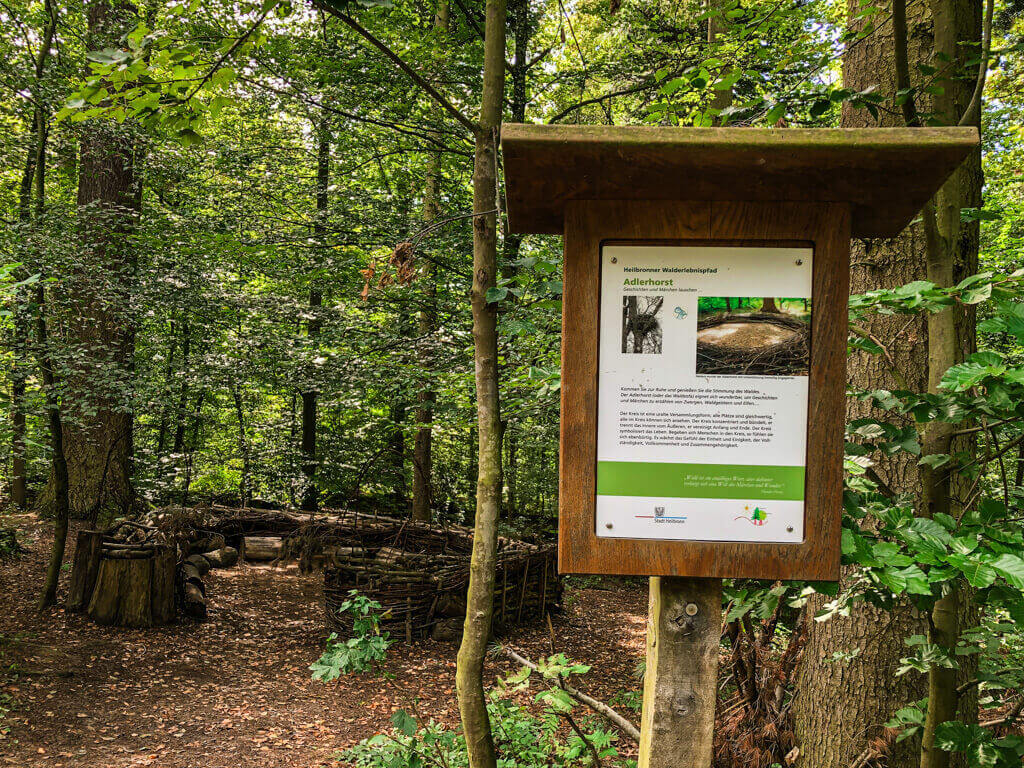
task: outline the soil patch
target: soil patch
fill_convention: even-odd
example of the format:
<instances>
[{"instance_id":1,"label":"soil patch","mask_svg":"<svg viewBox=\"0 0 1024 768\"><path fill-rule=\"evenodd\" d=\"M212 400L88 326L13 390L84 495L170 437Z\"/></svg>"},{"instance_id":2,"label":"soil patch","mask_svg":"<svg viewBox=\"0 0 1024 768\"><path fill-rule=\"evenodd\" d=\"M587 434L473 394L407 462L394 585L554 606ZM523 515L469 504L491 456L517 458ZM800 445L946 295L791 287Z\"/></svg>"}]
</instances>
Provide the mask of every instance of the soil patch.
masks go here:
<instances>
[{"instance_id":1,"label":"soil patch","mask_svg":"<svg viewBox=\"0 0 1024 768\"><path fill-rule=\"evenodd\" d=\"M302 768L339 765L333 757L340 750L389 727L390 715L417 696L419 712L453 727L458 719L454 686L456 643L429 641L395 646L386 667L397 679L391 685L374 676L348 676L328 685L311 681L307 666L320 655L326 633L322 611L322 575L301 575L297 569L244 566L209 574L210 621L139 630L95 626L88 618L59 609L39 615L34 612L50 539L48 527L29 515L15 518L29 552L0 565L0 707L13 707L0 721L0 764L31 768L120 768L149 765L164 768ZM613 582L611 587L567 588L565 611L553 620L557 650L596 669L578 685L606 702L622 689L636 690L640 683L633 674L644 653L646 584ZM533 658L550 653L547 628L536 626L514 630L508 642ZM512 670L502 659L489 660L489 678Z\"/></svg>"}]
</instances>

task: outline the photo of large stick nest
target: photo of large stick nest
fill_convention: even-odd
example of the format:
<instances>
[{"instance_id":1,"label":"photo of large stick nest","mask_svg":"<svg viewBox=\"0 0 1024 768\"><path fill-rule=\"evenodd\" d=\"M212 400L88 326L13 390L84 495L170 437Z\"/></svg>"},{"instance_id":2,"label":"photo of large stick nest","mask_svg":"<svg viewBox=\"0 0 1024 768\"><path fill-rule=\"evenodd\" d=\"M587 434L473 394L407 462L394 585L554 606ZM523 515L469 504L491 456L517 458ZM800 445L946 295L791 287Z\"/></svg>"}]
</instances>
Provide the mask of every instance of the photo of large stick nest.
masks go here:
<instances>
[{"instance_id":1,"label":"photo of large stick nest","mask_svg":"<svg viewBox=\"0 0 1024 768\"><path fill-rule=\"evenodd\" d=\"M628 354L661 354L663 345L663 331L661 321L661 311L664 304L664 296L625 295L623 299L622 318L621 352Z\"/></svg>"},{"instance_id":2,"label":"photo of large stick nest","mask_svg":"<svg viewBox=\"0 0 1024 768\"><path fill-rule=\"evenodd\" d=\"M746 297L699 297L695 372L699 375L739 375L804 376L808 374L810 340L811 300L806 298Z\"/></svg>"}]
</instances>

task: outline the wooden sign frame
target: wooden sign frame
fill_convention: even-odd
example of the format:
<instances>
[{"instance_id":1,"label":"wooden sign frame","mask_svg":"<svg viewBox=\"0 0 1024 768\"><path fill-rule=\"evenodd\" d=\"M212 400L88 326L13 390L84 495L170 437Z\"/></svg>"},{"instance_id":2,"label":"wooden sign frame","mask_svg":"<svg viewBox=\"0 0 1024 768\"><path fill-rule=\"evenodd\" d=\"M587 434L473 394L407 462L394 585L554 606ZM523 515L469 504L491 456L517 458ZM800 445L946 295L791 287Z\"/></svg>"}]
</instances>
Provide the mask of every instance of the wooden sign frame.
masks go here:
<instances>
[{"instance_id":1,"label":"wooden sign frame","mask_svg":"<svg viewBox=\"0 0 1024 768\"><path fill-rule=\"evenodd\" d=\"M847 203L569 200L564 207L564 242L565 264L563 308L561 438L559 500L559 571L569 573L775 579L836 580L839 574L849 247L852 211ZM798 543L659 540L597 537L595 517L597 452L599 318L602 245L614 241L641 244L770 246L813 247L812 280L814 315L811 326L804 539Z\"/></svg>"}]
</instances>

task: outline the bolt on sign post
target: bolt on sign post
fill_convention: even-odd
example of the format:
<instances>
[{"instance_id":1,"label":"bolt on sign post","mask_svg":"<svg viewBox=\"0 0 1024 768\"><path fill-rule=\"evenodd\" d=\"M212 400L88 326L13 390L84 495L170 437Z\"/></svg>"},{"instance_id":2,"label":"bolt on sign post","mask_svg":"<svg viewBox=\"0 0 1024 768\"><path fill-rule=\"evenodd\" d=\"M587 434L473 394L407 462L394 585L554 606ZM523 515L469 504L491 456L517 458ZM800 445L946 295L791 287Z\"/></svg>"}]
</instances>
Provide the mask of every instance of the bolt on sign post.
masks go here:
<instances>
[{"instance_id":1,"label":"bolt on sign post","mask_svg":"<svg viewBox=\"0 0 1024 768\"><path fill-rule=\"evenodd\" d=\"M510 231L522 233L561 233L565 239L558 565L561 572L651 576L640 768L706 768L710 766L721 621L721 578L835 580L839 578L849 239L895 237L979 142L975 128L825 129L679 128L505 125L502 140Z\"/></svg>"}]
</instances>

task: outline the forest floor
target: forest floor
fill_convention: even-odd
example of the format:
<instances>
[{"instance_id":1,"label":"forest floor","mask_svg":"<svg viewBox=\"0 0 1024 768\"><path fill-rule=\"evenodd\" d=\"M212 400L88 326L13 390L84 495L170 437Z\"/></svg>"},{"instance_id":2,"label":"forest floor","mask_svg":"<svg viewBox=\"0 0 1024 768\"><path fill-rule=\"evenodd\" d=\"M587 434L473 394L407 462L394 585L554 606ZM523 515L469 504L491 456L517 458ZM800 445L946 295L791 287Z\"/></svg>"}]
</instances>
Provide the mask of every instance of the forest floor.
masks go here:
<instances>
[{"instance_id":1,"label":"forest floor","mask_svg":"<svg viewBox=\"0 0 1024 768\"><path fill-rule=\"evenodd\" d=\"M391 715L415 696L420 714L454 726L458 719L454 687L456 644L430 641L395 646L385 665L397 682L389 683L374 675L352 675L327 684L312 682L308 667L322 652L325 636L319 575L300 575L296 569L244 565L208 575L209 621L142 630L107 628L59 608L38 615L35 610L50 543L49 527L28 515L4 517L17 526L28 553L0 563L0 765L46 768L121 768L136 766L168 768L307 768L339 765L334 756L341 750L388 727ZM578 685L603 701L639 685L633 673L643 656L647 588L638 583L595 585L567 589L564 613L553 618L556 650L598 669ZM530 658L550 653L547 627L517 629L506 641ZM513 667L495 659L487 663L490 677L509 672Z\"/></svg>"}]
</instances>

